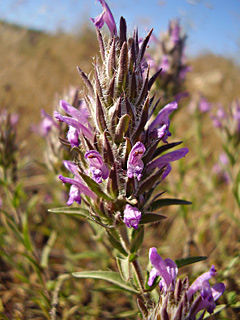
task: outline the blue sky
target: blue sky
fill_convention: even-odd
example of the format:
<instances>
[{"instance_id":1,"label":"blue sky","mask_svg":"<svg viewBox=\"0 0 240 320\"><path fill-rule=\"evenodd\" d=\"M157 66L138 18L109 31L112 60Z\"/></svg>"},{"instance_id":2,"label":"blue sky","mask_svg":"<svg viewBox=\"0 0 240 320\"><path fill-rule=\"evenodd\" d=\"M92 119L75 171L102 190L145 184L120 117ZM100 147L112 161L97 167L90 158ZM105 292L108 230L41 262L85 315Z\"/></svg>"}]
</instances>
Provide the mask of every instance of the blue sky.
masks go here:
<instances>
[{"instance_id":1,"label":"blue sky","mask_svg":"<svg viewBox=\"0 0 240 320\"><path fill-rule=\"evenodd\" d=\"M173 18L180 18L181 24L188 35L188 49L187 53L192 55L208 51L235 58L240 62L240 0L130 0L107 0L117 23L121 15L126 18L130 31L137 24L143 36L152 26L156 35L167 29L168 21ZM94 0L0 0L0 19L38 29L53 32L60 29L66 31L78 30L83 22L90 22L89 17L95 17L102 12L100 3Z\"/></svg>"}]
</instances>

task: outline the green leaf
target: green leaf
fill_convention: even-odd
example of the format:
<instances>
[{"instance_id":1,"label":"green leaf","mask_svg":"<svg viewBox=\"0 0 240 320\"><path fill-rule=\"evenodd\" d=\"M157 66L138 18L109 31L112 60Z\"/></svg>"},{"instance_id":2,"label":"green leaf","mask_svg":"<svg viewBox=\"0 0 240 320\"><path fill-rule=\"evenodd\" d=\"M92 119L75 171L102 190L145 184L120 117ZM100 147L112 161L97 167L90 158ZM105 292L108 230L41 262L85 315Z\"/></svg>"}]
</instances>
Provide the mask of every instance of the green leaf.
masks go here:
<instances>
[{"instance_id":1,"label":"green leaf","mask_svg":"<svg viewBox=\"0 0 240 320\"><path fill-rule=\"evenodd\" d=\"M138 294L140 292L128 284L124 281L122 279L118 272L110 271L84 271L82 272L76 272L71 275L76 278L82 278L104 280L114 284L126 290L127 291Z\"/></svg>"},{"instance_id":2,"label":"green leaf","mask_svg":"<svg viewBox=\"0 0 240 320\"><path fill-rule=\"evenodd\" d=\"M154 213L145 213L142 218L140 222L140 224L144 224L158 222L164 219L166 219L166 216L161 215Z\"/></svg>"},{"instance_id":3,"label":"green leaf","mask_svg":"<svg viewBox=\"0 0 240 320\"><path fill-rule=\"evenodd\" d=\"M159 180L163 173L163 169L162 169L158 171L154 174L149 177L148 177L144 180L143 181L139 187L139 188L136 193L137 197L138 196L142 194L146 191L152 188L155 184Z\"/></svg>"},{"instance_id":4,"label":"green leaf","mask_svg":"<svg viewBox=\"0 0 240 320\"><path fill-rule=\"evenodd\" d=\"M126 252L121 243L121 242L112 235L109 230L107 230L108 236L109 241L114 248L115 248L121 253L125 256L128 256L127 252Z\"/></svg>"},{"instance_id":5,"label":"green leaf","mask_svg":"<svg viewBox=\"0 0 240 320\"><path fill-rule=\"evenodd\" d=\"M32 252L33 250L31 241L29 233L28 224L28 214L27 212L28 211L24 212L22 219L23 236L25 247L27 250Z\"/></svg>"},{"instance_id":6,"label":"green leaf","mask_svg":"<svg viewBox=\"0 0 240 320\"><path fill-rule=\"evenodd\" d=\"M88 176L79 171L79 174L86 183L90 189L100 197L108 201L113 201L113 199L109 196L100 188L99 184L92 179Z\"/></svg>"},{"instance_id":7,"label":"green leaf","mask_svg":"<svg viewBox=\"0 0 240 320\"><path fill-rule=\"evenodd\" d=\"M137 252L137 251L142 244L144 237L144 228L142 227L138 229L133 231L133 238L131 242L130 252L133 253Z\"/></svg>"},{"instance_id":8,"label":"green leaf","mask_svg":"<svg viewBox=\"0 0 240 320\"><path fill-rule=\"evenodd\" d=\"M207 257L205 256L196 256L194 257L189 257L181 259L179 259L175 260L175 264L176 263L178 268L191 264L202 261L207 259Z\"/></svg>"},{"instance_id":9,"label":"green leaf","mask_svg":"<svg viewBox=\"0 0 240 320\"><path fill-rule=\"evenodd\" d=\"M179 142L169 143L162 146L157 149L156 150L153 155L153 158L156 158L157 157L164 152L171 149L171 148L175 148L174 147L179 145L183 142L181 141Z\"/></svg>"},{"instance_id":10,"label":"green leaf","mask_svg":"<svg viewBox=\"0 0 240 320\"><path fill-rule=\"evenodd\" d=\"M150 210L153 211L154 211L160 208L165 206L176 205L188 205L192 204L191 202L184 200L178 199L164 198L166 199L161 199L157 200L150 204Z\"/></svg>"},{"instance_id":11,"label":"green leaf","mask_svg":"<svg viewBox=\"0 0 240 320\"><path fill-rule=\"evenodd\" d=\"M89 214L89 210L81 208L71 207L60 207L62 208L58 208L48 209L48 212L59 214L63 214L71 216L80 216L86 218L90 218Z\"/></svg>"},{"instance_id":12,"label":"green leaf","mask_svg":"<svg viewBox=\"0 0 240 320\"><path fill-rule=\"evenodd\" d=\"M133 316L135 320L136 318L136 317L139 313L138 311L130 310L129 311L125 311L117 314L115 314L111 316L110 317L110 318L115 319L121 318L126 319L133 318Z\"/></svg>"},{"instance_id":13,"label":"green leaf","mask_svg":"<svg viewBox=\"0 0 240 320\"><path fill-rule=\"evenodd\" d=\"M217 305L212 314L208 314L208 313L205 315L203 319L207 319L218 313L224 309L225 307L226 309L226 305L224 304L220 305Z\"/></svg>"},{"instance_id":14,"label":"green leaf","mask_svg":"<svg viewBox=\"0 0 240 320\"><path fill-rule=\"evenodd\" d=\"M42 254L40 266L44 268L48 266L48 263L49 255L55 242L57 238L57 232L54 230L53 230L48 240L46 245L43 249Z\"/></svg>"},{"instance_id":15,"label":"green leaf","mask_svg":"<svg viewBox=\"0 0 240 320\"><path fill-rule=\"evenodd\" d=\"M130 265L129 260L128 258L124 259L117 257L116 256L116 260L120 275L123 280L127 282L128 280L129 282L130 276Z\"/></svg>"}]
</instances>

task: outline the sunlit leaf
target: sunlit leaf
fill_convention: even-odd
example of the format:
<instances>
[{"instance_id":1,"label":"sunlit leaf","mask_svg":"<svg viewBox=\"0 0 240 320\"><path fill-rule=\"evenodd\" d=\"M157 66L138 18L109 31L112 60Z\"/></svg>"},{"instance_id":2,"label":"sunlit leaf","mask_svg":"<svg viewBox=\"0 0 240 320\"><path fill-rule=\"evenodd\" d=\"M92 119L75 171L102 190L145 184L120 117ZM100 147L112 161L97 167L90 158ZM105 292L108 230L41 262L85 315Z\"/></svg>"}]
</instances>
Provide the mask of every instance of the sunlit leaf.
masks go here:
<instances>
[{"instance_id":1,"label":"sunlit leaf","mask_svg":"<svg viewBox=\"0 0 240 320\"><path fill-rule=\"evenodd\" d=\"M76 272L72 274L75 278L82 278L104 280L114 284L126 290L127 291L134 293L139 293L137 290L128 284L123 280L118 272L110 271L85 271L81 272Z\"/></svg>"}]
</instances>

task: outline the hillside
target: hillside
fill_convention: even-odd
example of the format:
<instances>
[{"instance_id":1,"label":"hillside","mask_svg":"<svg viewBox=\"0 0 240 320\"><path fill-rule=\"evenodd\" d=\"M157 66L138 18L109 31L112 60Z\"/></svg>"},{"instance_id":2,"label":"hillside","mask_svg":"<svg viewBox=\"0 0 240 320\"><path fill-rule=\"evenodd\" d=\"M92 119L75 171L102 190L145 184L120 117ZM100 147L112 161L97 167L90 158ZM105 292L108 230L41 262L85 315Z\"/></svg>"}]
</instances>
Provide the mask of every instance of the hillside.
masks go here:
<instances>
[{"instance_id":1,"label":"hillside","mask_svg":"<svg viewBox=\"0 0 240 320\"><path fill-rule=\"evenodd\" d=\"M66 89L71 85L82 86L82 82L76 70L78 64L84 71L89 72L92 61L91 59L98 51L95 31L88 26L83 26L78 35L62 34L52 35L37 31L29 30L2 22L0 22L0 52L1 58L0 81L0 105L20 113L21 117L21 135L25 134L29 127L29 118L27 115L31 115L30 123L35 123L39 121L41 108L45 108L47 111L51 112L53 108L54 98L57 93L61 96ZM202 91L210 101L220 101L224 103L231 101L238 96L238 90L240 82L240 75L239 68L230 60L209 54L190 60L193 70L188 76L187 83L187 87L191 92Z\"/></svg>"}]
</instances>

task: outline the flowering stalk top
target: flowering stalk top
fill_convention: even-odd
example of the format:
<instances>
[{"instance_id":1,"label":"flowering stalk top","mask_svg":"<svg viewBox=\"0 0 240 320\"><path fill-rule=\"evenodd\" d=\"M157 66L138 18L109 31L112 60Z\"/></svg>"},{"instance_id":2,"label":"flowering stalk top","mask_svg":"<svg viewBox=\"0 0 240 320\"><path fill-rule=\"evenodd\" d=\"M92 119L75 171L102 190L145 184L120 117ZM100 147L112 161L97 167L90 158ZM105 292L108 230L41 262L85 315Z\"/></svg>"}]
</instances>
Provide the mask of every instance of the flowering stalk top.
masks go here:
<instances>
[{"instance_id":1,"label":"flowering stalk top","mask_svg":"<svg viewBox=\"0 0 240 320\"><path fill-rule=\"evenodd\" d=\"M71 191L69 205L72 201L80 202L79 194L97 217L101 213L104 217L104 223L99 216L98 223L116 227L121 223L125 223L127 227L136 229L141 219L145 216L145 222L151 203L151 196L155 186L168 175L171 169L169 162L179 159L186 154L186 149L177 151L173 154L169 153L168 159L161 158L162 151L171 149L171 145L167 145L167 140L170 136L170 115L177 107L177 102L170 103L161 110L154 121L153 115L158 104L151 93L151 89L159 74L159 70L150 78L149 73L149 67L146 63L145 52L152 33L152 29L140 42L137 29L132 36L127 36L127 25L125 19L121 17L118 31L111 12L106 2L102 0L103 13L93 20L96 27L102 62L98 60L90 77L78 67L78 71L86 86L87 91L84 97L84 103L88 111L87 117L75 107L64 100L59 101L64 114L55 111L54 116L58 121L66 123L69 128L67 136L68 142L77 154L76 166L78 170L73 172L74 178L59 177L63 182L67 182L75 186ZM111 35L110 40L106 42L100 30L104 23L108 25ZM156 167L160 169L157 173L153 172ZM148 202L148 206L143 205Z\"/></svg>"},{"instance_id":2,"label":"flowering stalk top","mask_svg":"<svg viewBox=\"0 0 240 320\"><path fill-rule=\"evenodd\" d=\"M209 271L202 274L189 286L187 277L183 282L179 279L177 280L178 269L176 263L170 259L163 260L157 252L157 248L151 248L149 252L149 258L153 268L150 273L148 282L148 286L152 286L154 281L157 276L162 276L159 285L162 292L162 299L160 299L155 309L150 310L148 319L152 319L151 314L155 314L155 316L165 314L164 319L169 319L190 320L201 319L205 312L206 311L212 314L216 306L215 301L222 295L225 290L225 285L221 283L216 284L211 287L209 281L216 273L215 267L212 265ZM202 311L202 315L196 315L201 311Z\"/></svg>"}]
</instances>

